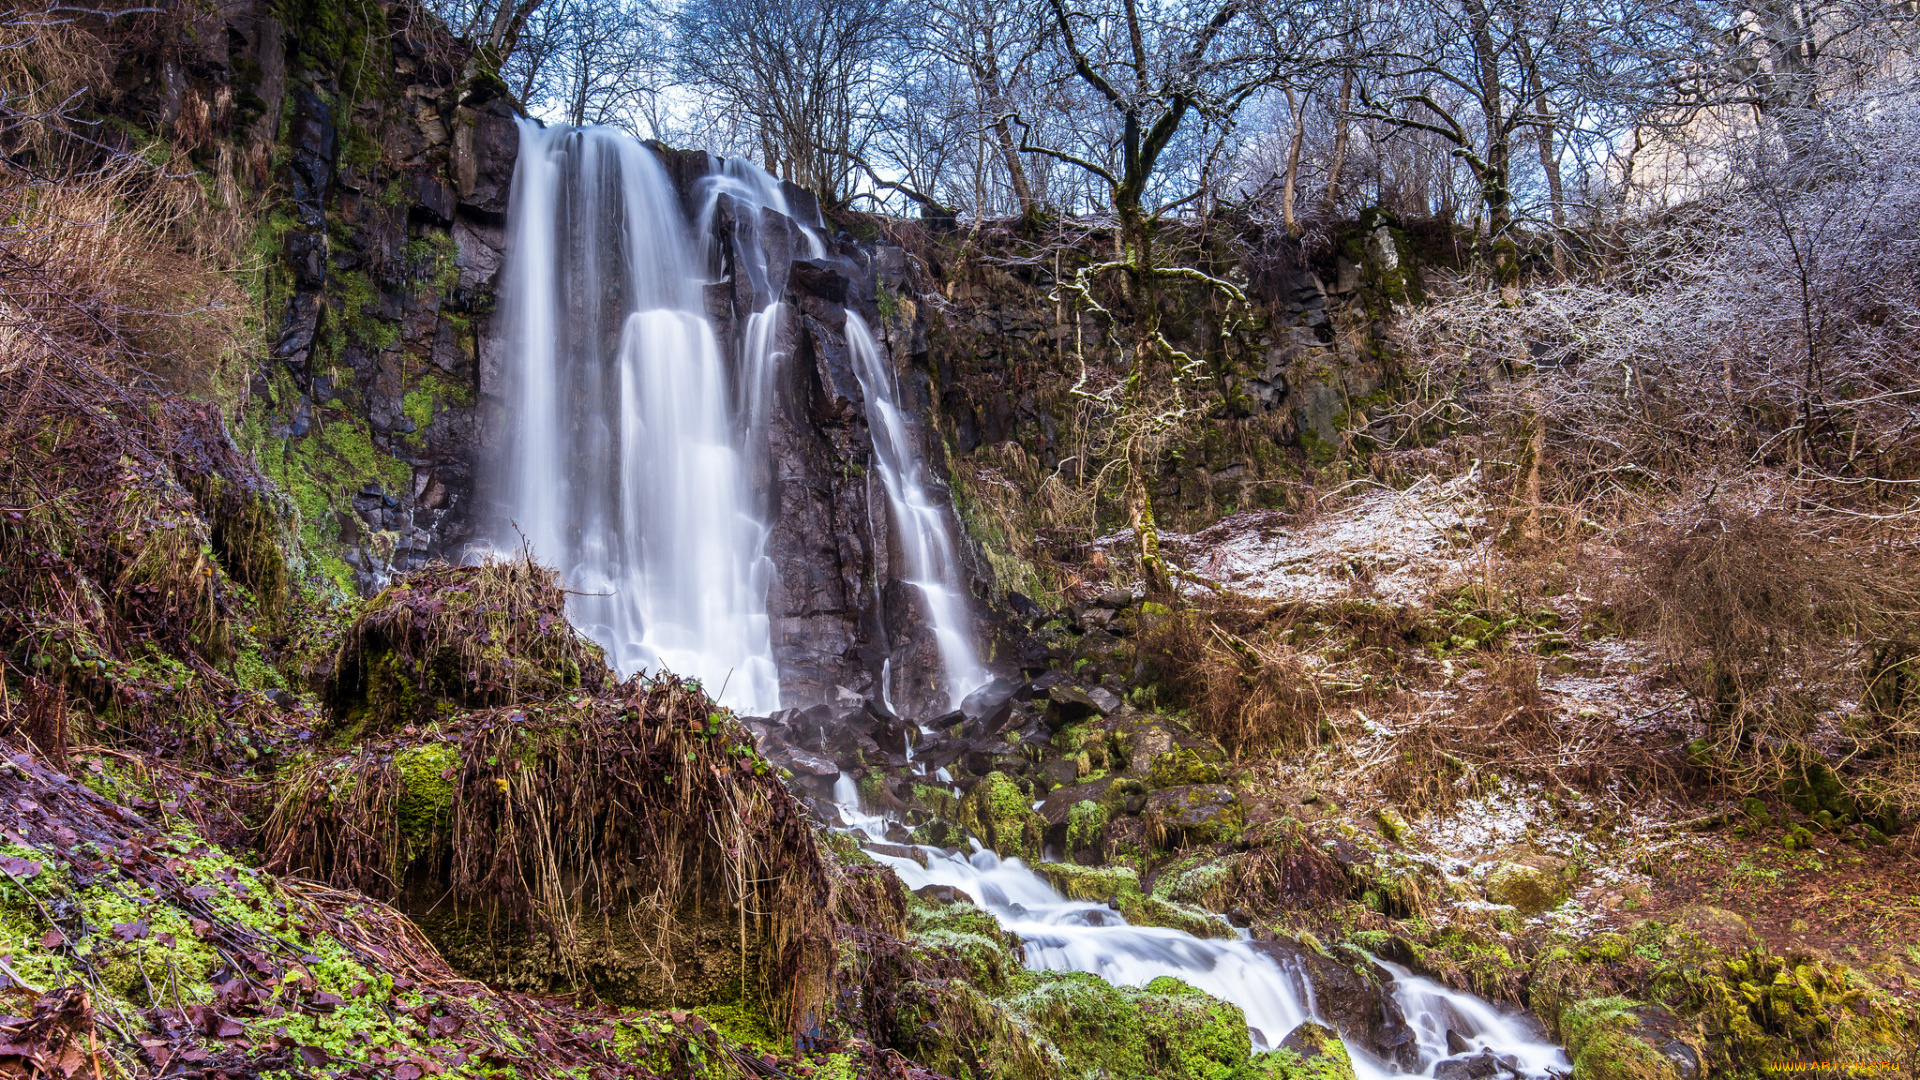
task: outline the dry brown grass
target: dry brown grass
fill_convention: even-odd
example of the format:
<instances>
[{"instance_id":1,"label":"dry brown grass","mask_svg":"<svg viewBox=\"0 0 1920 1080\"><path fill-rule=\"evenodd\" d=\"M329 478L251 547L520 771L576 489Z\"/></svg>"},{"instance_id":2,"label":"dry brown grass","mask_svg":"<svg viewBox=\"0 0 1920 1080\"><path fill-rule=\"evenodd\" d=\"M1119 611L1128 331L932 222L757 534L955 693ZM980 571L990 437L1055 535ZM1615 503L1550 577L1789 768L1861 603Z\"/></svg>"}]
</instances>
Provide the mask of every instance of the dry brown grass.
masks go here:
<instances>
[{"instance_id":1,"label":"dry brown grass","mask_svg":"<svg viewBox=\"0 0 1920 1080\"><path fill-rule=\"evenodd\" d=\"M1140 655L1157 685L1169 699L1161 703L1188 708L1194 729L1215 740L1237 757L1269 751L1284 746L1314 745L1318 740L1325 693L1304 655L1283 642L1284 631L1275 634L1272 624L1224 601L1209 608L1186 610L1162 617L1146 629L1139 644ZM1247 624L1244 635L1232 629L1235 622Z\"/></svg>"},{"instance_id":2,"label":"dry brown grass","mask_svg":"<svg viewBox=\"0 0 1920 1080\"><path fill-rule=\"evenodd\" d=\"M1914 627L1920 603L1920 555L1911 538L1882 522L1732 502L1654 518L1622 545L1626 556L1613 583L1613 599L1629 627L1650 633L1663 649L1671 678L1687 691L1706 734L1693 752L1716 776L1747 792L1771 788L1820 760L1840 764L1839 781L1867 803L1893 802L1904 816L1920 812L1920 771L1915 770Z\"/></svg>"},{"instance_id":3,"label":"dry brown grass","mask_svg":"<svg viewBox=\"0 0 1920 1080\"><path fill-rule=\"evenodd\" d=\"M697 993L677 988L713 964L693 943L724 926L722 955L738 950L740 984L718 988L761 1006L778 1023L798 1023L823 1004L838 916L848 904L887 907L888 897L842 895L847 882L791 793L754 750L751 736L695 686L663 676L633 680L604 692L459 715L429 731L378 741L322 759L286 778L265 833L271 865L409 904L417 915L459 919L467 938L547 941L545 959L504 962L495 975L596 987L625 984L635 950L654 957L647 979L667 1000L698 1003ZM892 913L864 911L878 926L898 928L904 901L894 894Z\"/></svg>"},{"instance_id":4,"label":"dry brown grass","mask_svg":"<svg viewBox=\"0 0 1920 1080\"><path fill-rule=\"evenodd\" d=\"M575 630L566 617L566 595L557 572L537 564L526 551L516 557L463 566L433 564L404 578L366 602L342 640L325 691L336 722L358 733L384 733L413 722L429 722L441 715L443 700L471 709L510 703L550 701L570 691L597 692L610 680L602 649Z\"/></svg>"}]
</instances>

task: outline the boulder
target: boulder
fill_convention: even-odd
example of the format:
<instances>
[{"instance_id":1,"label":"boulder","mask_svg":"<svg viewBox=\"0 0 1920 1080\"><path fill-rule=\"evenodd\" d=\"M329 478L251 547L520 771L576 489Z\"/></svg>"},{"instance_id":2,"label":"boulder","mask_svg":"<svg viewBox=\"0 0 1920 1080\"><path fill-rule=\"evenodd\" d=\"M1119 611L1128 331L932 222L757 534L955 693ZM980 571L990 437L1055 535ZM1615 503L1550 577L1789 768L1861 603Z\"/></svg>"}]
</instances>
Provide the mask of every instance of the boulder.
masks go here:
<instances>
[{"instance_id":1,"label":"boulder","mask_svg":"<svg viewBox=\"0 0 1920 1080\"><path fill-rule=\"evenodd\" d=\"M1487 899L1494 903L1510 905L1527 915L1536 914L1561 903L1567 896L1567 884L1562 875L1555 870L1527 861L1512 861L1496 864L1486 875L1484 889Z\"/></svg>"},{"instance_id":2,"label":"boulder","mask_svg":"<svg viewBox=\"0 0 1920 1080\"><path fill-rule=\"evenodd\" d=\"M1003 772L993 771L984 776L967 794L960 807L957 822L983 844L1004 858L1019 857L1031 863L1038 862L1043 846L1043 823L1032 807L1025 791Z\"/></svg>"},{"instance_id":3,"label":"boulder","mask_svg":"<svg viewBox=\"0 0 1920 1080\"><path fill-rule=\"evenodd\" d=\"M1236 1080L1352 1080L1356 1076L1351 1062L1337 1034L1323 1025L1308 1020L1288 1033L1276 1050L1251 1056L1247 1068L1235 1074Z\"/></svg>"},{"instance_id":4,"label":"boulder","mask_svg":"<svg viewBox=\"0 0 1920 1080\"><path fill-rule=\"evenodd\" d=\"M941 904L972 903L971 897L963 891L951 886L938 884L929 884L914 890L914 895L929 901Z\"/></svg>"},{"instance_id":5,"label":"boulder","mask_svg":"<svg viewBox=\"0 0 1920 1080\"><path fill-rule=\"evenodd\" d=\"M1165 847L1205 844L1231 839L1239 834L1244 824L1244 814L1239 798L1230 787L1218 784L1197 784L1167 788L1153 793L1148 797L1143 815L1156 840Z\"/></svg>"},{"instance_id":6,"label":"boulder","mask_svg":"<svg viewBox=\"0 0 1920 1080\"><path fill-rule=\"evenodd\" d=\"M1616 996L1582 1001L1563 1011L1560 1020L1568 1053L1573 1062L1573 1075L1587 1080L1641 1080L1694 1080L1703 1075L1702 1063L1696 1050L1683 1038L1690 1030L1661 1005L1640 1005Z\"/></svg>"},{"instance_id":7,"label":"boulder","mask_svg":"<svg viewBox=\"0 0 1920 1080\"><path fill-rule=\"evenodd\" d=\"M928 857L925 852L915 847L883 843L870 843L865 846L868 853L912 861L924 868L928 865Z\"/></svg>"},{"instance_id":8,"label":"boulder","mask_svg":"<svg viewBox=\"0 0 1920 1080\"><path fill-rule=\"evenodd\" d=\"M1221 772L1217 765L1207 761L1195 749L1183 748L1158 755L1152 760L1148 772L1148 782L1152 787L1163 788L1200 784L1217 784L1221 778Z\"/></svg>"},{"instance_id":9,"label":"boulder","mask_svg":"<svg viewBox=\"0 0 1920 1080\"><path fill-rule=\"evenodd\" d=\"M1499 1058L1489 1049L1470 1056L1450 1058L1436 1063L1431 1074L1434 1080L1482 1080L1503 1075L1505 1071Z\"/></svg>"},{"instance_id":10,"label":"boulder","mask_svg":"<svg viewBox=\"0 0 1920 1080\"><path fill-rule=\"evenodd\" d=\"M1054 730L1104 714L1104 710L1082 689L1070 686L1058 685L1048 689L1046 693L1048 704L1045 715L1047 725Z\"/></svg>"}]
</instances>

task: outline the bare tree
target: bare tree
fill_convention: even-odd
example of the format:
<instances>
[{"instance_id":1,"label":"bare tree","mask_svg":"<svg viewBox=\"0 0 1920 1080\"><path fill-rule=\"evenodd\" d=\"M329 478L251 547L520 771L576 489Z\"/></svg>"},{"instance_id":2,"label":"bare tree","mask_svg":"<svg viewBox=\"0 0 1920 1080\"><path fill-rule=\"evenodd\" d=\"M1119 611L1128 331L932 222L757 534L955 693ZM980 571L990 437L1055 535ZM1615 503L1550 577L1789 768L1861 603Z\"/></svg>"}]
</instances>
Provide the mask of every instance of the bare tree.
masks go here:
<instances>
[{"instance_id":1,"label":"bare tree","mask_svg":"<svg viewBox=\"0 0 1920 1080\"><path fill-rule=\"evenodd\" d=\"M661 65L655 19L650 9L636 0L552 0L534 12L519 37L516 51L508 58L501 72L530 111L575 125L616 124L639 130L641 115L658 88L655 81Z\"/></svg>"},{"instance_id":2,"label":"bare tree","mask_svg":"<svg viewBox=\"0 0 1920 1080\"><path fill-rule=\"evenodd\" d=\"M815 191L827 205L840 205L852 194L853 181L879 119L883 97L879 68L889 42L895 41L898 6L889 0L691 0L680 8L675 23L675 64L683 84L709 96L712 105L746 121L757 153L769 170Z\"/></svg>"},{"instance_id":3,"label":"bare tree","mask_svg":"<svg viewBox=\"0 0 1920 1080\"><path fill-rule=\"evenodd\" d=\"M1240 304L1246 297L1237 286L1194 267L1169 263L1156 240L1162 217L1204 194L1237 114L1258 95L1322 61L1318 49L1329 36L1320 10L1301 7L1285 12L1246 0L1230 0L1202 7L1121 0L1118 4L1069 9L1063 0L1049 0L1053 21L1049 40L1064 84L1086 93L1097 110L1075 144L1036 145L1031 125L1024 124L1022 151L1046 156L1095 179L1114 218L1118 251L1113 259L1084 267L1064 287L1083 305L1113 320L1128 358L1125 379L1096 397L1117 411L1126 507L1149 592L1163 598L1172 594L1147 486L1156 444L1171 426L1185 419L1190 406L1182 388L1200 374L1200 361L1172 345L1160 329L1162 284L1177 279L1203 282ZM1097 300L1094 280L1117 274L1125 306L1117 312Z\"/></svg>"}]
</instances>

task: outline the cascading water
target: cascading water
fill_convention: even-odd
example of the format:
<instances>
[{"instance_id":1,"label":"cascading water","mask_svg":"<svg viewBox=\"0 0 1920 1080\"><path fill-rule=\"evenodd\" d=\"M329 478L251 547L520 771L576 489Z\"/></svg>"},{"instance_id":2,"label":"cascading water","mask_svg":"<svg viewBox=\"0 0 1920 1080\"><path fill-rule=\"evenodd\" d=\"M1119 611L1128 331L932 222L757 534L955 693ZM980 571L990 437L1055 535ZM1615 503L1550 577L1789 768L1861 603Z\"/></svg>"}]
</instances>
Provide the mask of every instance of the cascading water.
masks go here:
<instances>
[{"instance_id":1,"label":"cascading water","mask_svg":"<svg viewBox=\"0 0 1920 1080\"><path fill-rule=\"evenodd\" d=\"M1257 1050L1269 1049L1304 1020L1327 1021L1317 1006L1311 982L1301 972L1291 971L1246 940L1206 940L1169 928L1133 926L1104 904L1069 900L1018 860L1002 860L984 849L968 857L922 846L928 863L869 851L876 860L892 868L909 890L941 884L964 892L1024 942L1028 966L1033 969L1087 972L1119 985L1141 988L1159 976L1172 976L1243 1009ZM1432 1076L1441 1061L1492 1051L1512 1071L1533 1079L1563 1075L1571 1066L1562 1049L1540 1040L1522 1020L1501 1013L1483 999L1447 989L1398 965L1376 960L1393 978L1392 994L1417 1037L1420 1075ZM886 819L860 810L856 784L843 775L833 792L844 821L868 840L884 840ZM1349 1053L1360 1080L1382 1080L1406 1073L1348 1040ZM1446 1037L1449 1029L1465 1041L1465 1055L1450 1052Z\"/></svg>"},{"instance_id":2,"label":"cascading water","mask_svg":"<svg viewBox=\"0 0 1920 1080\"><path fill-rule=\"evenodd\" d=\"M929 498L923 464L908 433L893 371L881 357L868 325L851 309L847 313L847 339L855 373L861 386L874 448L874 463L882 478L904 568L897 576L915 586L923 597L944 670L950 707L957 708L965 697L988 680L975 651L961 565L942 510Z\"/></svg>"},{"instance_id":3,"label":"cascading water","mask_svg":"<svg viewBox=\"0 0 1920 1080\"><path fill-rule=\"evenodd\" d=\"M539 560L558 566L572 591L574 621L605 646L620 672L663 668L695 677L741 712L769 713L780 705L766 600L772 570L764 554L767 529L746 461L755 419L738 413L764 408L764 372L754 371L740 406L701 299L705 256L687 226L675 188L655 155L631 137L606 129L545 128L524 119L508 215L508 248L501 299L512 422L498 483L503 511ZM511 529L498 541L517 547Z\"/></svg>"}]
</instances>

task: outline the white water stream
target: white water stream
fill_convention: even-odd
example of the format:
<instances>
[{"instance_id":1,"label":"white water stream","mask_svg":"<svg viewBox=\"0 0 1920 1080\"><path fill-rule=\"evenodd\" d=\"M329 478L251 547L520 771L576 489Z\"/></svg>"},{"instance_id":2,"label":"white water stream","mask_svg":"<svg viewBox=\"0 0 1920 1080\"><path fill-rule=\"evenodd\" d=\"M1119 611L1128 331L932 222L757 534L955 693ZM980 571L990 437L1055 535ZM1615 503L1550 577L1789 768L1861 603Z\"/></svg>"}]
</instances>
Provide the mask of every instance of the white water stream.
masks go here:
<instances>
[{"instance_id":1,"label":"white water stream","mask_svg":"<svg viewBox=\"0 0 1920 1080\"><path fill-rule=\"evenodd\" d=\"M989 678L975 651L962 570L943 510L929 498L925 469L907 430L896 378L878 350L870 329L857 313L847 310L846 333L853 366L862 389L874 451L874 467L879 470L887 495L903 567L895 576L915 586L922 595L944 670L949 707L957 709L964 698Z\"/></svg>"},{"instance_id":2,"label":"white water stream","mask_svg":"<svg viewBox=\"0 0 1920 1080\"><path fill-rule=\"evenodd\" d=\"M1089 972L1119 986L1142 987L1159 976L1172 976L1244 1010L1256 1052L1272 1048L1299 1024L1310 1019L1332 1026L1315 1001L1313 987L1302 972L1287 969L1245 940L1202 939L1171 928L1133 926L1103 903L1068 900L1018 859L1001 860L990 851L976 850L970 857L922 846L929 864L869 851L876 860L892 868L909 890L939 884L960 890L1023 940L1029 969ZM1471 995L1450 990L1393 963L1376 961L1393 976L1392 993L1418 1040L1420 1074L1429 1077L1448 1054L1446 1035L1449 1028L1466 1040L1469 1056L1490 1048L1531 1079L1563 1075L1572 1067L1561 1048L1539 1040L1526 1023ZM847 825L870 841L885 841L886 819L860 810L856 784L844 774L835 784L834 798ZM1360 1080L1380 1080L1405 1074L1393 1063L1382 1061L1351 1040L1344 1040Z\"/></svg>"}]
</instances>

